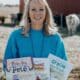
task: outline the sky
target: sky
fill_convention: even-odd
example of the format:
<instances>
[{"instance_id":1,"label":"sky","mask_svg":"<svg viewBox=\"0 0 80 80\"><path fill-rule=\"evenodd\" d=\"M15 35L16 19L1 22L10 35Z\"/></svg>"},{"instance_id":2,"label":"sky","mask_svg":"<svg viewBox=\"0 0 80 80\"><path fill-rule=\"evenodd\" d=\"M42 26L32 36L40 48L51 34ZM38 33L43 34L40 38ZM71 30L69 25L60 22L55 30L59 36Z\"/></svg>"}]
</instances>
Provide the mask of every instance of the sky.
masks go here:
<instances>
[{"instance_id":1,"label":"sky","mask_svg":"<svg viewBox=\"0 0 80 80\"><path fill-rule=\"evenodd\" d=\"M15 4L19 4L19 0L0 0L0 5L1 3L4 4L10 4L14 5Z\"/></svg>"}]
</instances>

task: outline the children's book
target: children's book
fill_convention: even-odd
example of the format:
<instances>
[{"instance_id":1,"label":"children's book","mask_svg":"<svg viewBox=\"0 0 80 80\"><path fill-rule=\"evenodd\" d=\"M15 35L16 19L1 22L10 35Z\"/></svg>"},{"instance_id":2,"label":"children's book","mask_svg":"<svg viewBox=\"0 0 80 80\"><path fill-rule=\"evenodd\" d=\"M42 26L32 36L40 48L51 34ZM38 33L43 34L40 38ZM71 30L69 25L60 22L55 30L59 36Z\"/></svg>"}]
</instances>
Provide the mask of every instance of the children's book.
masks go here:
<instances>
[{"instance_id":1,"label":"children's book","mask_svg":"<svg viewBox=\"0 0 80 80\"><path fill-rule=\"evenodd\" d=\"M38 76L39 80L50 80L50 63L48 58L33 58L34 68L36 76L37 78Z\"/></svg>"},{"instance_id":2,"label":"children's book","mask_svg":"<svg viewBox=\"0 0 80 80\"><path fill-rule=\"evenodd\" d=\"M73 65L67 61L64 60L58 57L53 55L54 54L49 54L48 59L49 57L50 63L50 70L51 76L51 80L67 80L68 77L70 72L71 72L72 68Z\"/></svg>"},{"instance_id":3,"label":"children's book","mask_svg":"<svg viewBox=\"0 0 80 80\"><path fill-rule=\"evenodd\" d=\"M25 79L32 80L36 80L36 76L34 72L33 65L33 61L31 57L27 57L23 58L9 59L7 60L7 64L6 77L7 80L27 80Z\"/></svg>"}]
</instances>

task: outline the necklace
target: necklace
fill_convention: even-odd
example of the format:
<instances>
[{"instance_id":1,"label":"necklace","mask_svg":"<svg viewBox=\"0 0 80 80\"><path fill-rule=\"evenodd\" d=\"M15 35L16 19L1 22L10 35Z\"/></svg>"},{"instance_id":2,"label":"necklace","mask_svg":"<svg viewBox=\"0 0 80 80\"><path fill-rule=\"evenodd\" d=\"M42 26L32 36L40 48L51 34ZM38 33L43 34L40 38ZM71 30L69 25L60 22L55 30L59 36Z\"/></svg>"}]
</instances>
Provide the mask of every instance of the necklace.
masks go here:
<instances>
[{"instance_id":1,"label":"necklace","mask_svg":"<svg viewBox=\"0 0 80 80\"><path fill-rule=\"evenodd\" d=\"M36 52L35 50L38 50L36 49L35 48L35 45L33 41L32 35L30 35L31 45L32 47L33 57L36 57ZM42 57L44 46L44 37L43 35L41 40L41 44L40 48L41 46L40 51L40 55L38 56L37 57Z\"/></svg>"}]
</instances>

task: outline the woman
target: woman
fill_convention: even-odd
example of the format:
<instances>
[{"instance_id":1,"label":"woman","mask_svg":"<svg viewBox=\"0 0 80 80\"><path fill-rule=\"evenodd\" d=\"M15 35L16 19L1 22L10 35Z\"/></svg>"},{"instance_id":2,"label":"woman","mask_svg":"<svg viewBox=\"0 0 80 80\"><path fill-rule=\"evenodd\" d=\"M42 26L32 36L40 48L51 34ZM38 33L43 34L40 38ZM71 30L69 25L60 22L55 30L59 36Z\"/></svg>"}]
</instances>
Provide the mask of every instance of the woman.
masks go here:
<instances>
[{"instance_id":1,"label":"woman","mask_svg":"<svg viewBox=\"0 0 80 80\"><path fill-rule=\"evenodd\" d=\"M27 56L35 57L39 57L43 58L44 57L48 57L49 53L51 53L65 60L67 60L66 54L63 42L60 36L57 32L54 26L55 26L55 24L53 20L52 13L46 1L47 0L27 0L25 6L24 12L21 24L20 25L20 26L24 26L23 27L17 30L16 30L13 32L12 33L8 41L8 42L5 53L4 58L4 62L5 62L5 60L14 58L29 57ZM4 68L6 67L5 63L4 64Z\"/></svg>"}]
</instances>

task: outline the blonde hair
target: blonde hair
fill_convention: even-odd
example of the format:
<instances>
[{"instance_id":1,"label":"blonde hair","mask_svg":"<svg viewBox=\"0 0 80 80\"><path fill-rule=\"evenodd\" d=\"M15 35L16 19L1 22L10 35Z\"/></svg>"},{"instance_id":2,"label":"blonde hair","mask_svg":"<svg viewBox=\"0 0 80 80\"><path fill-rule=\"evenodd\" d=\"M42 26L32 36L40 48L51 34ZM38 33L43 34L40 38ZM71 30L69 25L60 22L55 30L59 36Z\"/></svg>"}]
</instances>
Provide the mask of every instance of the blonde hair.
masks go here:
<instances>
[{"instance_id":1,"label":"blonde hair","mask_svg":"<svg viewBox=\"0 0 80 80\"><path fill-rule=\"evenodd\" d=\"M46 8L46 15L45 20L43 24L44 24L43 29L45 33L45 34L50 35L55 33L56 31L57 33L57 29L55 27L56 25L53 18L51 10L46 0L43 0L44 3ZM29 5L31 0L26 0L25 3L23 15L22 19L20 23L20 26L22 26L23 30L22 34L27 35L28 35L29 30L30 28L30 24L28 18L29 20Z\"/></svg>"}]
</instances>

